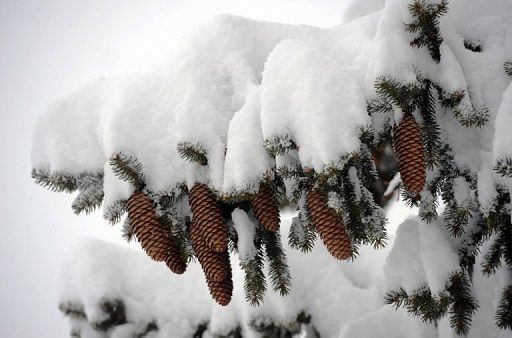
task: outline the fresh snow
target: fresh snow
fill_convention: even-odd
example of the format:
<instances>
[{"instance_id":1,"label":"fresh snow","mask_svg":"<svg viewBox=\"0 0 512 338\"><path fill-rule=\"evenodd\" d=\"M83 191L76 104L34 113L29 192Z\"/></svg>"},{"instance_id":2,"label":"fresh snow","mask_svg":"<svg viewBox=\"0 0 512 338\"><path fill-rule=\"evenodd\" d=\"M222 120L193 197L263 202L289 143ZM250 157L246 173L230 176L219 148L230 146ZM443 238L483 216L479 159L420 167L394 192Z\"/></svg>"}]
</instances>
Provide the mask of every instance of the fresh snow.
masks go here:
<instances>
[{"instance_id":1,"label":"fresh snow","mask_svg":"<svg viewBox=\"0 0 512 338\"><path fill-rule=\"evenodd\" d=\"M465 207L476 194L483 212L492 211L495 185L512 190L512 180L500 177L492 171L496 161L511 157L512 85L503 71L503 62L512 59L512 4L511 0L473 1L451 0L449 13L440 19L442 60L434 65L426 48L410 48L411 35L404 31L403 24L412 20L404 0L370 1L363 6L354 0L347 3L344 24L324 29L302 25L297 26L258 21L227 15L218 16L197 31L184 47L158 69L94 82L55 103L38 119L33 138L32 164L34 168L76 176L82 173L104 173L105 210L131 195L133 187L115 177L108 164L108 157L120 151L134 156L142 163L148 189L156 192L171 189L182 183L204 182L221 193L255 192L261 179L272 168L294 163L320 171L344 163L339 159L359 149L359 129L373 123L377 130L399 120L403 113L395 106L393 116L368 117L365 100L375 97L374 82L380 76L390 75L404 82L414 81L417 69L447 90L463 90L472 98L461 103L468 109L488 109L489 121L483 128L465 128L455 119L452 111L440 111L437 117L444 136L453 148L456 164L477 176L476 190L462 177L455 179L455 203ZM428 224L411 217L404 221L391 218L389 247L379 252L363 246L356 262L335 262L320 244L310 255L304 255L285 246L291 270L293 285L289 297L280 297L268 289L264 304L255 308L246 304L242 288L243 272L234 264L235 293L232 303L225 309L212 304L199 267L193 263L184 276L174 276L162 265L157 265L138 253L96 242L85 243L65 267L61 300L83 304L89 319L102 319L97 303L102 299L120 297L126 302L129 324L115 329L113 336L123 337L137 329L141 322L156 321L162 337L191 335L199 323L212 319L209 331L225 333L241 322L246 333L248 320L269 318L287 324L301 309L310 313L317 329L326 337L360 337L382 335L401 337L452 337L446 318L442 320L437 331L400 311L382 305L384 292L402 287L408 292L426 286L434 292L442 291L448 274L458 268L457 251L441 220ZM500 289L511 277L501 271L490 279L477 272L474 278L475 291L481 307L468 337L500 336L491 319L497 303ZM250 255L253 226L244 210L235 210L232 215L242 254ZM208 167L190 163L179 157L175 148L181 141L199 145L207 151ZM275 161L265 152L264 143L277 136L288 136L297 144L298 150L277 157ZM464 39L480 43L483 51L476 53L464 48ZM83 326L83 338L95 337L99 334L84 323L77 323ZM349 175L359 197L357 176L351 170ZM291 221L288 217L283 226L283 239ZM396 186L401 178L397 175L389 186ZM285 182L289 194L294 183ZM388 333L386 325L397 329Z\"/></svg>"}]
</instances>

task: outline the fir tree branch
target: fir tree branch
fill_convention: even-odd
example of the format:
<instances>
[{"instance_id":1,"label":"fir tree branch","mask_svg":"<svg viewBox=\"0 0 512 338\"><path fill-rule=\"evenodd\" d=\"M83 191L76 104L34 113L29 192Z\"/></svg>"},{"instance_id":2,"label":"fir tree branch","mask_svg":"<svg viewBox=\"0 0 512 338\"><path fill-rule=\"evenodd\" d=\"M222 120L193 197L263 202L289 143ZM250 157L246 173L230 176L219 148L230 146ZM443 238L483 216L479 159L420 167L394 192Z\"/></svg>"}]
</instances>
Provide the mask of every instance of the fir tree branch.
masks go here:
<instances>
[{"instance_id":1,"label":"fir tree branch","mask_svg":"<svg viewBox=\"0 0 512 338\"><path fill-rule=\"evenodd\" d=\"M142 189L145 185L144 180L142 165L134 156L130 156L120 152L111 156L109 162L115 175L120 179L129 182L138 190Z\"/></svg>"},{"instance_id":2,"label":"fir tree branch","mask_svg":"<svg viewBox=\"0 0 512 338\"><path fill-rule=\"evenodd\" d=\"M42 169L37 169L33 168L31 175L34 180L36 184L40 185L45 188L47 188L55 192L64 192L71 193L78 189L78 185L74 176L70 175L60 172L53 172L53 173L48 170Z\"/></svg>"},{"instance_id":3,"label":"fir tree branch","mask_svg":"<svg viewBox=\"0 0 512 338\"><path fill-rule=\"evenodd\" d=\"M309 220L309 217L305 208L301 208L298 217L293 218L292 222L288 236L288 241L291 248L299 250L305 253L309 252L313 249L316 237L316 234Z\"/></svg>"},{"instance_id":4,"label":"fir tree branch","mask_svg":"<svg viewBox=\"0 0 512 338\"><path fill-rule=\"evenodd\" d=\"M421 95L419 96L418 105L423 121L421 128L423 136L423 144L425 155L425 160L428 168L431 169L439 164L441 143L440 138L440 127L437 122L436 109L436 101L433 92L434 88L430 80L426 79L422 79L421 83L422 83Z\"/></svg>"},{"instance_id":5,"label":"fir tree branch","mask_svg":"<svg viewBox=\"0 0 512 338\"><path fill-rule=\"evenodd\" d=\"M482 261L482 270L483 274L489 276L493 274L501 267L502 251L502 247L503 243L501 242L501 238L498 237L491 245L488 250Z\"/></svg>"},{"instance_id":6,"label":"fir tree branch","mask_svg":"<svg viewBox=\"0 0 512 338\"><path fill-rule=\"evenodd\" d=\"M508 157L503 159L498 160L495 167L494 168L495 171L502 176L507 177L512 177L512 158Z\"/></svg>"},{"instance_id":7,"label":"fir tree branch","mask_svg":"<svg viewBox=\"0 0 512 338\"><path fill-rule=\"evenodd\" d=\"M504 63L504 70L507 75L511 77L512 77L512 61L508 61Z\"/></svg>"},{"instance_id":8,"label":"fir tree branch","mask_svg":"<svg viewBox=\"0 0 512 338\"><path fill-rule=\"evenodd\" d=\"M104 195L103 188L103 174L91 174L85 173L80 175L77 179L78 190L80 191L78 195L75 199L72 204L72 209L77 215L83 212L89 213L95 210L100 207L103 200Z\"/></svg>"},{"instance_id":9,"label":"fir tree branch","mask_svg":"<svg viewBox=\"0 0 512 338\"><path fill-rule=\"evenodd\" d=\"M439 62L441 58L440 50L440 46L443 40L439 30L439 18L448 12L448 0L443 0L438 4L429 4L424 0L416 0L411 4L409 6L409 10L414 19L413 22L405 24L405 30L410 33L415 34L419 34L411 41L411 45L418 48L427 47L432 57L435 61Z\"/></svg>"},{"instance_id":10,"label":"fir tree branch","mask_svg":"<svg viewBox=\"0 0 512 338\"><path fill-rule=\"evenodd\" d=\"M450 276L449 281L446 286L446 290L450 293L451 303L449 311L450 321L451 327L455 329L455 332L459 335L466 335L469 331L471 324L473 314L475 313L479 306L475 298L471 294L471 286L469 280L464 272L455 272Z\"/></svg>"},{"instance_id":11,"label":"fir tree branch","mask_svg":"<svg viewBox=\"0 0 512 338\"><path fill-rule=\"evenodd\" d=\"M118 200L108 206L104 209L104 217L112 226L120 221L122 216L126 211L127 200Z\"/></svg>"},{"instance_id":12,"label":"fir tree branch","mask_svg":"<svg viewBox=\"0 0 512 338\"><path fill-rule=\"evenodd\" d=\"M490 120L489 110L485 107L480 109L476 109L473 107L469 107L458 107L453 110L455 117L460 124L465 127L470 128L468 127L480 128L486 124Z\"/></svg>"},{"instance_id":13,"label":"fir tree branch","mask_svg":"<svg viewBox=\"0 0 512 338\"><path fill-rule=\"evenodd\" d=\"M253 306L259 305L263 300L266 290L266 282L263 270L264 261L263 258L263 248L261 243L255 243L256 250L252 256L248 257L240 257L240 266L245 274L244 282L245 298L248 303Z\"/></svg>"},{"instance_id":14,"label":"fir tree branch","mask_svg":"<svg viewBox=\"0 0 512 338\"><path fill-rule=\"evenodd\" d=\"M193 162L195 162L201 165L208 165L207 153L205 148L201 144L197 143L196 144L189 142L180 142L177 146L177 151L180 156L184 159Z\"/></svg>"},{"instance_id":15,"label":"fir tree branch","mask_svg":"<svg viewBox=\"0 0 512 338\"><path fill-rule=\"evenodd\" d=\"M270 139L266 139L264 142L265 149L269 155L275 157L279 155L283 155L289 152L289 151L298 149L297 144L291 139L290 135L286 134L286 135L275 136Z\"/></svg>"},{"instance_id":16,"label":"fir tree branch","mask_svg":"<svg viewBox=\"0 0 512 338\"><path fill-rule=\"evenodd\" d=\"M130 242L133 240L134 235L134 231L133 226L128 217L126 217L123 223L122 228L122 236L125 241Z\"/></svg>"},{"instance_id":17,"label":"fir tree branch","mask_svg":"<svg viewBox=\"0 0 512 338\"><path fill-rule=\"evenodd\" d=\"M416 98L421 89L414 83L403 84L396 79L388 76L378 77L375 83L375 88L377 93L380 98L389 104L391 103L397 106L405 113L413 113L416 108Z\"/></svg>"},{"instance_id":18,"label":"fir tree branch","mask_svg":"<svg viewBox=\"0 0 512 338\"><path fill-rule=\"evenodd\" d=\"M269 265L269 275L274 290L282 296L288 295L291 285L291 278L288 265L287 266L286 256L282 248L280 236L278 232L273 232L265 230L262 230L263 239L265 244L265 249L266 255Z\"/></svg>"},{"instance_id":19,"label":"fir tree branch","mask_svg":"<svg viewBox=\"0 0 512 338\"><path fill-rule=\"evenodd\" d=\"M503 289L502 295L495 315L496 326L501 329L505 329L512 330L512 284Z\"/></svg>"}]
</instances>

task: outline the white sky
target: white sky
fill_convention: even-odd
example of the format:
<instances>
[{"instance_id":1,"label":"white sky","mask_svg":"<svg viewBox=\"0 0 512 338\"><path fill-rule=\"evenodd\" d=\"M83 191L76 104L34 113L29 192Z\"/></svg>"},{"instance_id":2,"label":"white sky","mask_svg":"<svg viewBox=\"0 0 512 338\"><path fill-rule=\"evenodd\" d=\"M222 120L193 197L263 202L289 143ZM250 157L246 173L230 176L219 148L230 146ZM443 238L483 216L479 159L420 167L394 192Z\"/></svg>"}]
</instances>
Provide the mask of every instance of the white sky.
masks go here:
<instances>
[{"instance_id":1,"label":"white sky","mask_svg":"<svg viewBox=\"0 0 512 338\"><path fill-rule=\"evenodd\" d=\"M272 21L309 24L326 27L340 23L343 0L188 0L0 0L0 136L1 140L0 221L0 337L11 338L44 337L68 337L68 325L57 310L57 282L62 259L78 239L90 236L120 242L120 229L108 226L102 219L100 214L76 217L69 208L72 199L68 196L47 191L35 185L30 178L30 150L32 129L35 119L49 103L98 77L115 75L142 68L165 59L166 52L178 44L179 38L215 14L230 13Z\"/></svg>"}]
</instances>

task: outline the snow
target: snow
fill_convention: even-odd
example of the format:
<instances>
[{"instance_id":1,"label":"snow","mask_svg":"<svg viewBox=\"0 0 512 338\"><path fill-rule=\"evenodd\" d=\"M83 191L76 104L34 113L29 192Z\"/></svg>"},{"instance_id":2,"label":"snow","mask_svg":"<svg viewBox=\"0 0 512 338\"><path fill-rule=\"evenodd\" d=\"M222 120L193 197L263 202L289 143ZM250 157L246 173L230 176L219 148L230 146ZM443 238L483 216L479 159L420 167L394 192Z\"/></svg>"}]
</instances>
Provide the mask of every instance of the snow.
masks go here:
<instances>
[{"instance_id":1,"label":"snow","mask_svg":"<svg viewBox=\"0 0 512 338\"><path fill-rule=\"evenodd\" d=\"M263 74L261 101L261 116L263 133L266 140L279 136L288 135L298 143L300 160L303 166L313 168L320 172L327 166L342 156L359 148L358 134L359 128L369 122L365 109L365 104L359 85L337 63L326 55L298 40L289 40L280 42L268 57ZM339 128L331 128L332 124ZM343 114L339 114L342 108Z\"/></svg>"},{"instance_id":2,"label":"snow","mask_svg":"<svg viewBox=\"0 0 512 338\"><path fill-rule=\"evenodd\" d=\"M232 212L233 225L237 233L238 237L238 241L237 246L240 258L241 259L249 258L253 256L256 250L253 242L256 231L256 226L250 219L246 212L241 209L237 208Z\"/></svg>"},{"instance_id":3,"label":"snow","mask_svg":"<svg viewBox=\"0 0 512 338\"><path fill-rule=\"evenodd\" d=\"M458 207L465 208L469 208L470 206L470 189L469 184L464 177L458 177L454 178L453 183L454 199Z\"/></svg>"},{"instance_id":4,"label":"snow","mask_svg":"<svg viewBox=\"0 0 512 338\"><path fill-rule=\"evenodd\" d=\"M380 286L387 249L377 250L367 247L361 248L361 258L351 263L334 261L318 239L312 252L308 254L293 250L283 241L293 279L293 285L290 295L282 297L269 288L263 303L257 308L246 303L242 285L244 274L238 265L232 264L235 289L232 301L228 307L219 307L211 300L199 264L191 264L184 275L173 275L164 265L152 261L141 252L97 240L88 240L78 245L72 252L62 270L59 301L83 305L88 319L104 315L99 306L100 301L106 299L121 299L125 304L128 324L113 327L111 334L122 337L153 320L159 328L154 337L190 337L198 325L211 320L207 334L225 334L240 324L246 337L258 337L248 326L250 321L271 319L275 322L286 324L294 320L301 310L311 315L316 329L325 337L337 337L346 326L353 327L370 313L386 312L388 317L395 315L397 321L403 321L409 325L419 325L420 320L397 313L383 304L383 291ZM255 227L242 209L235 209L232 216L239 238L240 258L251 250L250 236ZM391 211L391 217L398 222L410 211L401 204L394 204ZM286 238L294 213L282 214L282 238ZM90 338L100 334L85 322L78 322L84 328L81 337Z\"/></svg>"},{"instance_id":5,"label":"snow","mask_svg":"<svg viewBox=\"0 0 512 338\"><path fill-rule=\"evenodd\" d=\"M412 35L404 31L403 24L413 20L402 0L373 1L361 5L355 1L348 2L344 14L345 24L326 29L261 22L228 15L218 16L197 31L184 47L158 69L109 79L100 79L54 104L37 122L33 139L32 163L34 168L76 176L85 173L104 173L105 211L130 196L134 188L114 176L107 159L118 151L135 156L142 164L148 190L156 192L172 189L182 183L204 182L220 193L257 192L260 180L273 168L295 163L321 172L332 166L343 165L343 157L360 149L359 130L373 123L376 131L399 120L403 114L399 107L393 107L393 116L368 117L365 100L375 96L374 83L379 76L391 75L404 82L414 82L418 70L448 91L463 90L468 94L461 104L468 109L488 108L489 123L481 128L466 128L454 119L452 110L440 108L437 116L443 137L453 150L457 167L475 176L479 206L484 215L492 211L497 183L512 190L512 182L497 176L492 169L498 160L510 157L512 96L512 87L502 68L503 62L512 55L511 3L501 0L491 7L482 0L474 0L471 7L460 0L451 0L449 14L441 18L442 56L439 64L433 63L426 48L416 49L409 46ZM318 242L311 254L303 255L285 245L293 278L291 295L281 298L269 289L263 304L255 309L246 305L242 289L243 271L234 266L235 290L233 302L225 309L211 304L200 269L195 263L184 276L170 278L165 266L153 263L136 253L101 243L86 243L65 268L62 299L83 304L89 320L100 320L104 314L97 304L103 299L124 298L130 323L115 329L114 336L123 336L137 329L137 323L156 320L162 335L190 335L198 324L213 318L209 331L226 333L241 321L243 331L249 334L248 321L269 319L288 324L301 309L312 315L316 327L324 336L361 337L383 333L377 327L393 322L397 337L414 336L430 337L434 335L431 327L423 327L400 311L395 313L381 303L384 292L403 287L408 293L425 286L435 293L442 291L448 275L459 268L457 249L440 219L429 225L412 216L399 225L387 250L378 252L362 247L356 263L335 262ZM245 211L236 209L231 216L239 238L240 259L252 255L255 228ZM208 164L204 166L188 162L177 155L176 146L181 142L189 142L205 148ZM274 160L265 152L264 143L276 137L289 137L299 148ZM454 179L454 201L461 207L470 207L476 195L464 177ZM489 312L496 304L477 275L477 292ZM356 167L348 171L358 202L364 192L357 177ZM483 50L479 54L463 48L465 38L481 42ZM440 325L440 336L450 336L444 320ZM433 202L433 196L424 190L422 202ZM83 337L98 334L85 325ZM387 188L395 187L401 181L398 174ZM478 326L470 335L477 337L483 326ZM331 195L328 201L333 207L339 202ZM438 173L429 171L429 178ZM287 189L294 183L286 181Z\"/></svg>"},{"instance_id":6,"label":"snow","mask_svg":"<svg viewBox=\"0 0 512 338\"><path fill-rule=\"evenodd\" d=\"M416 218L411 218L402 223L399 227L396 233L396 238L393 246L388 256L384 267L385 277L385 290L391 291L403 287L406 292L410 292L423 286L426 281L426 276L425 271L422 265L420 249L421 245L420 236L420 223Z\"/></svg>"},{"instance_id":7,"label":"snow","mask_svg":"<svg viewBox=\"0 0 512 338\"><path fill-rule=\"evenodd\" d=\"M260 91L257 86L250 95L241 110L235 114L229 125L227 148L225 160L225 166L223 190L227 192L241 190L249 190L246 186L252 186L255 194L259 188L258 184L264 174L271 170L274 162L270 156L265 151L261 127L260 112Z\"/></svg>"},{"instance_id":8,"label":"snow","mask_svg":"<svg viewBox=\"0 0 512 338\"><path fill-rule=\"evenodd\" d=\"M512 134L510 131L510 126L512 123L512 82L503 93L503 100L497 113L496 124L493 146L493 160L495 161L509 157L511 157L510 146L512 139Z\"/></svg>"},{"instance_id":9,"label":"snow","mask_svg":"<svg viewBox=\"0 0 512 338\"><path fill-rule=\"evenodd\" d=\"M89 322L104 318L105 314L99 305L100 301L120 299L125 304L127 321L133 324L148 323L155 321L158 327L171 326L174 332L180 332L183 336L190 335L195 331L197 325L208 318L211 305L211 301L199 264L194 264L187 269L187 273L182 276L173 275L164 264L158 264L139 252L98 240L88 240L78 246L63 267L60 289L60 302L68 302L83 305ZM130 327L115 328L119 335ZM95 337L84 332L82 337Z\"/></svg>"},{"instance_id":10,"label":"snow","mask_svg":"<svg viewBox=\"0 0 512 338\"><path fill-rule=\"evenodd\" d=\"M446 278L450 273L456 271L459 265L459 260L456 249L451 243L443 224L436 222L429 224L423 222L417 218L409 218L399 226L393 246L388 256L384 267L385 277L385 290L389 291L398 290L401 286L408 294L424 286L428 286L435 295L444 289Z\"/></svg>"}]
</instances>

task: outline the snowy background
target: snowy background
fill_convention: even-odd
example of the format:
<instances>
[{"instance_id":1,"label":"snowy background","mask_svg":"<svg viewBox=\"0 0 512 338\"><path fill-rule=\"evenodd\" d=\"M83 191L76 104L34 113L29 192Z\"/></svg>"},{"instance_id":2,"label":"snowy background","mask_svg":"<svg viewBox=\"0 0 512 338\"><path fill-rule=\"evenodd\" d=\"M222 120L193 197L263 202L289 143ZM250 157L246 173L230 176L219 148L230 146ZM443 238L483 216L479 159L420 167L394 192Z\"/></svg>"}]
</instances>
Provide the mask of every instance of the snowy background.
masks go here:
<instances>
[{"instance_id":1,"label":"snowy background","mask_svg":"<svg viewBox=\"0 0 512 338\"><path fill-rule=\"evenodd\" d=\"M301 23L324 27L336 25L343 20L344 1L340 0L259 0L209 0L199 1L153 0L149 1L125 0L1 0L0 5L0 115L2 163L0 167L3 179L0 183L4 196L0 205L2 230L0 241L0 336L8 338L27 337L66 337L70 327L57 309L57 292L59 275L63 261L78 240L87 237L96 237L122 244L119 228L114 229L105 223L100 212L87 216L75 216L70 208L72 197L47 191L35 185L30 177L30 144L35 119L50 103L97 78L117 75L145 68L149 65L160 62L179 41L201 23L220 13L230 13L257 19L297 24Z\"/></svg>"}]
</instances>

